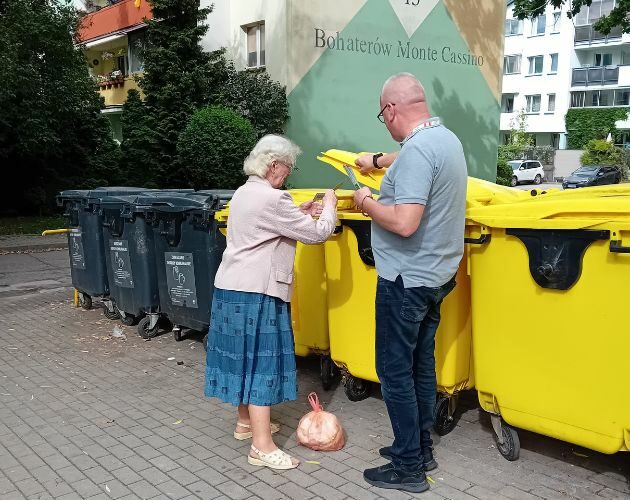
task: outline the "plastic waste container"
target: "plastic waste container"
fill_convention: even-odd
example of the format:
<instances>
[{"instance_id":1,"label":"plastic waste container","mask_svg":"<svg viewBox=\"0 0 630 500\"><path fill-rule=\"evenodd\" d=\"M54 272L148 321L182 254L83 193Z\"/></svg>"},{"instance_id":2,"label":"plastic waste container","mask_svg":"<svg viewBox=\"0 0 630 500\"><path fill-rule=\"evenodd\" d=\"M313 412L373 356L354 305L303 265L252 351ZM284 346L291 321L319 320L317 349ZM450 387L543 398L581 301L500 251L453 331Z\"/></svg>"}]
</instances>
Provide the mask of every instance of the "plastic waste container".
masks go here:
<instances>
[{"instance_id":1,"label":"plastic waste container","mask_svg":"<svg viewBox=\"0 0 630 500\"><path fill-rule=\"evenodd\" d=\"M218 268L225 246L225 236L219 232L215 218L215 212L224 207L234 191L222 191L177 192L164 192L136 200L140 204L147 207L153 227L160 310L173 325L174 338L179 342L182 338L182 327L205 333L209 326L210 308L214 287L214 277Z\"/></svg>"},{"instance_id":2,"label":"plastic waste container","mask_svg":"<svg viewBox=\"0 0 630 500\"><path fill-rule=\"evenodd\" d=\"M303 357L314 355L320 356L320 374L323 386L326 390L331 387L337 375L337 371L329 356L330 348L328 326L324 249L323 245L306 245L298 242L296 248L296 255L294 267L294 290L291 302L291 313L296 355ZM313 199L316 194L325 189L294 189L290 191L296 206ZM347 209L353 205L352 192L339 190L335 193L338 198L338 208ZM224 210L217 212L216 217L222 226L229 225L229 206Z\"/></svg>"},{"instance_id":3,"label":"plastic waste container","mask_svg":"<svg viewBox=\"0 0 630 500\"><path fill-rule=\"evenodd\" d=\"M98 211L102 218L102 231L105 250L105 260L110 289L110 296L115 308L124 324L131 325L138 323L138 333L146 339L157 335L160 309L154 242L154 233L152 228L153 216L149 206L142 203L143 195L130 195L128 196L111 196L103 197L98 204ZM153 199L148 193L144 198Z\"/></svg>"},{"instance_id":4,"label":"plastic waste container","mask_svg":"<svg viewBox=\"0 0 630 500\"><path fill-rule=\"evenodd\" d=\"M630 448L630 401L628 359L630 348L627 285L630 281L630 196L579 196L573 193L567 196L555 195L522 203L469 209L467 217L479 244L469 246L472 283L473 346L476 386L481 407L491 414L498 450L508 460L518 459L520 445L515 426L609 454Z\"/></svg>"},{"instance_id":5,"label":"plastic waste container","mask_svg":"<svg viewBox=\"0 0 630 500\"><path fill-rule=\"evenodd\" d=\"M375 300L377 276L371 246L371 221L358 212L339 212L338 217L340 225L334 236L325 243L329 327L331 358L342 370L346 396L353 401L359 401L369 396L371 382L378 382L375 361ZM470 283L467 271L467 260L464 256L457 275L457 286L445 300L441 309L442 318L436 336L435 356L439 397L436 405L435 430L440 435L445 435L453 429L456 422L453 418L458 392L474 387L471 351Z\"/></svg>"},{"instance_id":6,"label":"plastic waste container","mask_svg":"<svg viewBox=\"0 0 630 500\"><path fill-rule=\"evenodd\" d=\"M105 316L111 319L119 318L109 298L109 285L105 260L105 250L101 228L102 224L102 217L97 207L103 197L122 195L129 195L146 191L142 188L132 187L102 187L91 190L67 190L60 193L57 197L57 205L64 208L64 215L67 219L69 228L68 239L71 275L73 286L78 292L80 305L85 309L91 309L93 302L91 297L100 297L103 303Z\"/></svg>"}]
</instances>

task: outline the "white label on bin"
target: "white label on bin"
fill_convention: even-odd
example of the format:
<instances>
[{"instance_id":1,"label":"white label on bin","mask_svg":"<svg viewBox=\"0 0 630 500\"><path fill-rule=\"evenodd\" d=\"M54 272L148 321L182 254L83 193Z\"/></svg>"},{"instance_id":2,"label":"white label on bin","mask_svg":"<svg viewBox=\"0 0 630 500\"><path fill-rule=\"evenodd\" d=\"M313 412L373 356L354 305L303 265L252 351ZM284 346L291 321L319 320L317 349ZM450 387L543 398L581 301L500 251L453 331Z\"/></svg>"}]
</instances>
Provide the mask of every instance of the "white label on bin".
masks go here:
<instances>
[{"instance_id":1,"label":"white label on bin","mask_svg":"<svg viewBox=\"0 0 630 500\"><path fill-rule=\"evenodd\" d=\"M82 231L79 229L71 229L69 236L69 244L70 248L71 264L73 268L82 270L86 269L84 252L82 238Z\"/></svg>"},{"instance_id":2,"label":"white label on bin","mask_svg":"<svg viewBox=\"0 0 630 500\"><path fill-rule=\"evenodd\" d=\"M110 258L114 282L117 286L125 288L134 288L134 285L129 253L129 246L127 240L110 240Z\"/></svg>"},{"instance_id":3,"label":"white label on bin","mask_svg":"<svg viewBox=\"0 0 630 500\"><path fill-rule=\"evenodd\" d=\"M165 259L167 283L170 299L173 305L191 308L198 308L194 267L193 258L193 253L165 252Z\"/></svg>"}]
</instances>

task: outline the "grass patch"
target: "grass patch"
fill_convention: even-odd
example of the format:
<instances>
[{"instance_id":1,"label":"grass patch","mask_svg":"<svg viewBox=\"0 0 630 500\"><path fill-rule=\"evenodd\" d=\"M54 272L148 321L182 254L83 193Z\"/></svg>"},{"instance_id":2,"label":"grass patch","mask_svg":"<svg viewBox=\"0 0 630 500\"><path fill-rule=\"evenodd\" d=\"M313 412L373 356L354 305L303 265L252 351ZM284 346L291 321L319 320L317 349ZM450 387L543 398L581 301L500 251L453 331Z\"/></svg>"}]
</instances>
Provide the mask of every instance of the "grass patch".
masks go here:
<instances>
[{"instance_id":1,"label":"grass patch","mask_svg":"<svg viewBox=\"0 0 630 500\"><path fill-rule=\"evenodd\" d=\"M64 217L59 216L46 216L0 217L0 236L23 234L41 234L43 230L52 229L59 229L67 227L67 223Z\"/></svg>"}]
</instances>

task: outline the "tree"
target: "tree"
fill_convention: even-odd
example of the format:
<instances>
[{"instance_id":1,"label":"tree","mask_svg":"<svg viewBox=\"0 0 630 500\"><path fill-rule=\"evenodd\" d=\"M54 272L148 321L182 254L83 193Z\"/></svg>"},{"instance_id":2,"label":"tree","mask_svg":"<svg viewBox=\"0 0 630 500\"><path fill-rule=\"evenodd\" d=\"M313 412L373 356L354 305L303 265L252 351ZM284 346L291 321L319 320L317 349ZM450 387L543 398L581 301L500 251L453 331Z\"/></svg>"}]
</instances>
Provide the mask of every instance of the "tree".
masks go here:
<instances>
[{"instance_id":1,"label":"tree","mask_svg":"<svg viewBox=\"0 0 630 500\"><path fill-rule=\"evenodd\" d=\"M532 144L533 140L531 133L527 132L527 115L524 109L521 109L516 116L510 122L511 129L510 134L510 143L515 146L521 148Z\"/></svg>"},{"instance_id":2,"label":"tree","mask_svg":"<svg viewBox=\"0 0 630 500\"><path fill-rule=\"evenodd\" d=\"M234 110L250 121L256 130L258 138L268 134L281 134L288 119L288 104L285 87L272 80L264 69L240 71L236 71L233 64L229 62L228 69L228 79L222 86L216 103Z\"/></svg>"},{"instance_id":3,"label":"tree","mask_svg":"<svg viewBox=\"0 0 630 500\"><path fill-rule=\"evenodd\" d=\"M515 0L514 5L514 15L520 19L531 18L544 14L547 5L551 5L556 8L561 8L564 4L568 5L567 16L571 18L575 17L582 9L591 5L593 0ZM624 34L630 32L630 0L617 0L616 5L609 14L602 17L594 24L594 28L598 31L604 34L609 34L612 29L618 26L621 27Z\"/></svg>"},{"instance_id":4,"label":"tree","mask_svg":"<svg viewBox=\"0 0 630 500\"><path fill-rule=\"evenodd\" d=\"M154 132L148 125L148 119L145 106L137 89L128 90L127 99L123 106L123 110L121 119L123 140L121 145L122 159L122 165L125 172L127 185L140 186L154 188L158 187L154 174L158 169L159 165L154 156L148 153L155 149L156 138Z\"/></svg>"},{"instance_id":5,"label":"tree","mask_svg":"<svg viewBox=\"0 0 630 500\"><path fill-rule=\"evenodd\" d=\"M145 126L151 130L151 140L143 145L144 153L155 161L154 180L158 185L176 187L184 185L185 167L177 161L177 145L182 128L196 109L213 102L216 98L216 91L227 78L226 62L221 51L210 53L203 51L200 41L209 28L204 23L212 8L200 8L200 0L150 0L154 19L147 22L147 47L144 51L144 73L138 82L145 95L146 117Z\"/></svg>"},{"instance_id":6,"label":"tree","mask_svg":"<svg viewBox=\"0 0 630 500\"><path fill-rule=\"evenodd\" d=\"M54 196L59 189L118 182L120 175L117 162L118 154L107 118L101 114L103 102L86 70L86 63L77 37L79 22L78 14L72 6L52 0L4 0L0 5L0 111L0 164L13 181L0 200L0 211L21 213L43 211L54 204Z\"/></svg>"},{"instance_id":7,"label":"tree","mask_svg":"<svg viewBox=\"0 0 630 500\"><path fill-rule=\"evenodd\" d=\"M191 117L190 121L180 137L178 148L181 162L186 165L186 182L196 189L210 188L235 189L244 182L243 163L256 141L256 133L252 125L249 121L233 111L222 107L213 106L199 110Z\"/></svg>"}]
</instances>

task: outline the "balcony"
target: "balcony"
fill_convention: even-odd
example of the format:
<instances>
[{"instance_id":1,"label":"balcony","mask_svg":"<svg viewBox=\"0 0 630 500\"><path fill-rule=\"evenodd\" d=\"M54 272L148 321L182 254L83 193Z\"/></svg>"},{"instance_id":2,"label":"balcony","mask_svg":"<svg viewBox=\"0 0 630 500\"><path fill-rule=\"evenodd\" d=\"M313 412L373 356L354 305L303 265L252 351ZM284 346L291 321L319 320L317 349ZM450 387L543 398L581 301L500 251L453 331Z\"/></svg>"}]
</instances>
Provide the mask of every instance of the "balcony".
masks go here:
<instances>
[{"instance_id":1,"label":"balcony","mask_svg":"<svg viewBox=\"0 0 630 500\"><path fill-rule=\"evenodd\" d=\"M122 31L127 31L143 24L145 19L152 19L152 14L148 0L141 0L139 8L134 5L134 0L122 0L122 1L101 9L85 16L81 22L80 35L81 42L85 42L100 38Z\"/></svg>"},{"instance_id":2,"label":"balcony","mask_svg":"<svg viewBox=\"0 0 630 500\"><path fill-rule=\"evenodd\" d=\"M603 66L601 67L596 67L574 68L572 75L572 82L571 84L573 87L588 86L617 85L619 80L619 66Z\"/></svg>"},{"instance_id":3,"label":"balcony","mask_svg":"<svg viewBox=\"0 0 630 500\"><path fill-rule=\"evenodd\" d=\"M593 43L605 43L613 41L621 41L622 35L622 31L621 27L616 27L612 29L610 33L606 35L594 29L592 25L585 25L581 26L575 26L575 32L574 45L578 46L581 45L589 45Z\"/></svg>"},{"instance_id":4,"label":"balcony","mask_svg":"<svg viewBox=\"0 0 630 500\"><path fill-rule=\"evenodd\" d=\"M127 92L132 89L136 89L140 90L138 84L132 75L127 77L119 76L105 76L101 75L97 80L96 84L100 95L104 97L106 107L118 107L123 105L127 98Z\"/></svg>"}]
</instances>

